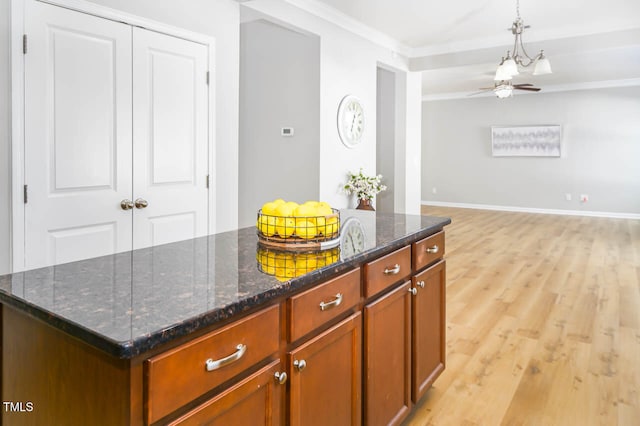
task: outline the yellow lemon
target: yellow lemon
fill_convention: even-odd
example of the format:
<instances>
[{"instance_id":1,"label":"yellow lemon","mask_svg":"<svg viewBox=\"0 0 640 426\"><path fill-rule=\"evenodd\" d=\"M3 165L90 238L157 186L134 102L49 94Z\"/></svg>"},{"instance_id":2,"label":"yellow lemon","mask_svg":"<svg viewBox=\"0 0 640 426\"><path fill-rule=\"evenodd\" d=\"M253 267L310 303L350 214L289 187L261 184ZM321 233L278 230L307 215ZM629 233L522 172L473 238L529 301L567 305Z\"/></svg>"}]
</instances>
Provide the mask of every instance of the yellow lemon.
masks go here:
<instances>
[{"instance_id":1,"label":"yellow lemon","mask_svg":"<svg viewBox=\"0 0 640 426\"><path fill-rule=\"evenodd\" d=\"M261 216L257 223L257 227L262 234L269 237L273 236L276 232L276 218L272 216Z\"/></svg>"},{"instance_id":2,"label":"yellow lemon","mask_svg":"<svg viewBox=\"0 0 640 426\"><path fill-rule=\"evenodd\" d=\"M283 203L278 205L275 211L275 215L279 217L292 217L296 207L289 205L289 203Z\"/></svg>"},{"instance_id":3,"label":"yellow lemon","mask_svg":"<svg viewBox=\"0 0 640 426\"><path fill-rule=\"evenodd\" d=\"M283 238L287 238L291 236L295 232L296 228L296 224L295 220L291 217L281 217L276 219L276 225L275 229L278 235Z\"/></svg>"},{"instance_id":4,"label":"yellow lemon","mask_svg":"<svg viewBox=\"0 0 640 426\"><path fill-rule=\"evenodd\" d=\"M296 275L300 272L304 273L312 271L317 269L317 260L314 254L304 254L297 257L295 261Z\"/></svg>"},{"instance_id":5,"label":"yellow lemon","mask_svg":"<svg viewBox=\"0 0 640 426\"><path fill-rule=\"evenodd\" d=\"M316 212L318 216L328 216L333 214L333 212L331 208L329 206L325 205L320 205L316 206Z\"/></svg>"},{"instance_id":6,"label":"yellow lemon","mask_svg":"<svg viewBox=\"0 0 640 426\"><path fill-rule=\"evenodd\" d=\"M288 207L290 207L292 211L296 211L295 210L299 205L298 203L291 201L289 201L283 204L290 206Z\"/></svg>"},{"instance_id":7,"label":"yellow lemon","mask_svg":"<svg viewBox=\"0 0 640 426\"><path fill-rule=\"evenodd\" d=\"M326 231L325 236L330 236L337 233L339 229L339 222L338 217L334 216L333 216L326 219Z\"/></svg>"},{"instance_id":8,"label":"yellow lemon","mask_svg":"<svg viewBox=\"0 0 640 426\"><path fill-rule=\"evenodd\" d=\"M296 219L296 226L295 231L296 235L304 239L309 239L314 238L317 234L317 230L316 226L314 222L308 219Z\"/></svg>"},{"instance_id":9,"label":"yellow lemon","mask_svg":"<svg viewBox=\"0 0 640 426\"><path fill-rule=\"evenodd\" d=\"M284 204L285 202L286 201L280 198L277 199L272 202L275 203L277 205Z\"/></svg>"},{"instance_id":10,"label":"yellow lemon","mask_svg":"<svg viewBox=\"0 0 640 426\"><path fill-rule=\"evenodd\" d=\"M276 276L291 278L295 276L295 263L292 256L290 255L283 259L277 259L275 264Z\"/></svg>"},{"instance_id":11,"label":"yellow lemon","mask_svg":"<svg viewBox=\"0 0 640 426\"><path fill-rule=\"evenodd\" d=\"M264 204L263 205L261 209L262 213L262 214L269 215L275 215L276 213L276 209L278 206L276 203L272 202L268 202Z\"/></svg>"},{"instance_id":12,"label":"yellow lemon","mask_svg":"<svg viewBox=\"0 0 640 426\"><path fill-rule=\"evenodd\" d=\"M309 200L302 204L304 205L312 207L316 207L319 203L318 201Z\"/></svg>"},{"instance_id":13,"label":"yellow lemon","mask_svg":"<svg viewBox=\"0 0 640 426\"><path fill-rule=\"evenodd\" d=\"M331 207L329 203L322 201L320 202L318 202L316 207L319 207L328 208L330 212L331 211Z\"/></svg>"},{"instance_id":14,"label":"yellow lemon","mask_svg":"<svg viewBox=\"0 0 640 426\"><path fill-rule=\"evenodd\" d=\"M316 208L313 206L305 204L304 204L297 207L294 212L294 216L297 218L312 218L316 216L317 216Z\"/></svg>"}]
</instances>

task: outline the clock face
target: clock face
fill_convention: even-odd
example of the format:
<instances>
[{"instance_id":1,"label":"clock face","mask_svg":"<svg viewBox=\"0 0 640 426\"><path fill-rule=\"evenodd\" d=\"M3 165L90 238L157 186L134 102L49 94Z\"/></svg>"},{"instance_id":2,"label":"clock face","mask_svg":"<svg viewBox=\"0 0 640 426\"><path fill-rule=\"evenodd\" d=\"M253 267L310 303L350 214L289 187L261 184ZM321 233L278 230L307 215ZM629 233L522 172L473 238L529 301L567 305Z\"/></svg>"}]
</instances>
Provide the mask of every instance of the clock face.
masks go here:
<instances>
[{"instance_id":1,"label":"clock face","mask_svg":"<svg viewBox=\"0 0 640 426\"><path fill-rule=\"evenodd\" d=\"M337 121L339 137L345 146L352 148L361 142L365 123L364 110L362 104L358 98L351 95L347 95L342 100L339 107Z\"/></svg>"},{"instance_id":2,"label":"clock face","mask_svg":"<svg viewBox=\"0 0 640 426\"><path fill-rule=\"evenodd\" d=\"M348 218L343 225L340 240L340 250L341 258L345 259L364 251L365 247L365 234L364 229L360 221L355 218Z\"/></svg>"}]
</instances>

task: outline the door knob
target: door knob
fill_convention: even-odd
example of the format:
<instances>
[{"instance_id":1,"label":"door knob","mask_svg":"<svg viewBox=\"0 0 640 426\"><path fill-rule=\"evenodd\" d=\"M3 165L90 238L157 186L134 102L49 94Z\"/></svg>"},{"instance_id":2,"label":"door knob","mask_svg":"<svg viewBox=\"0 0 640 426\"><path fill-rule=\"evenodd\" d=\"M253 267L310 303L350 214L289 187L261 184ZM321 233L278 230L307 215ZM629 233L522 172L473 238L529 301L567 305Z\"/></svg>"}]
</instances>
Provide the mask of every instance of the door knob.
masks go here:
<instances>
[{"instance_id":1,"label":"door knob","mask_svg":"<svg viewBox=\"0 0 640 426\"><path fill-rule=\"evenodd\" d=\"M134 204L131 200L125 199L121 201L120 206L123 210L128 210L133 209L134 205Z\"/></svg>"},{"instance_id":2,"label":"door knob","mask_svg":"<svg viewBox=\"0 0 640 426\"><path fill-rule=\"evenodd\" d=\"M148 205L148 201L141 198L137 198L135 201L135 207L139 209L143 209L147 207Z\"/></svg>"}]
</instances>

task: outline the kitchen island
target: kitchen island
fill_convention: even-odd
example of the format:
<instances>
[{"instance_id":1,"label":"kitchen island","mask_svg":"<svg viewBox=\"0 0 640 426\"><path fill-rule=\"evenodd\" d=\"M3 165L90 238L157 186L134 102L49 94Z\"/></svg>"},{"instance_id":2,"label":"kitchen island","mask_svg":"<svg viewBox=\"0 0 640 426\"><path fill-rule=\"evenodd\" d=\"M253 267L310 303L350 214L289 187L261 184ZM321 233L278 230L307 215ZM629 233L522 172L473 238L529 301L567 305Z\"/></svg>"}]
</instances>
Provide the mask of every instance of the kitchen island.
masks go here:
<instances>
[{"instance_id":1,"label":"kitchen island","mask_svg":"<svg viewBox=\"0 0 640 426\"><path fill-rule=\"evenodd\" d=\"M2 311L2 372L3 424L103 424L107 425L198 424L214 419L222 424L260 423L271 424L387 424L401 421L444 368L444 228L451 220L443 218L342 210L342 224L350 217L362 224L365 238L360 247L330 249L335 256L314 255L314 269L296 276L274 276L262 261L256 230L252 227L195 239L19 273L0 277L0 307ZM296 256L280 259L282 268L301 259Z\"/></svg>"}]
</instances>

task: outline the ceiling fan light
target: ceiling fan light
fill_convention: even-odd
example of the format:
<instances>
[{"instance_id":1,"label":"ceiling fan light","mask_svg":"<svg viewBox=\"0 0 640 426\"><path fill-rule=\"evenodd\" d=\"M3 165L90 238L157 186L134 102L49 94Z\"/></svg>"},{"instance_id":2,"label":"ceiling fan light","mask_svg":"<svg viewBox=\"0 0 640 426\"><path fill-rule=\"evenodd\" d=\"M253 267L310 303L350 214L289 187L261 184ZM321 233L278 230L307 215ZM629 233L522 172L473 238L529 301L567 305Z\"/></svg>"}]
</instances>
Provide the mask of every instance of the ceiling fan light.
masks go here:
<instances>
[{"instance_id":1,"label":"ceiling fan light","mask_svg":"<svg viewBox=\"0 0 640 426\"><path fill-rule=\"evenodd\" d=\"M495 95L499 98L504 99L502 98L507 98L512 96L513 90L512 86L508 85L498 85L494 90Z\"/></svg>"},{"instance_id":2,"label":"ceiling fan light","mask_svg":"<svg viewBox=\"0 0 640 426\"><path fill-rule=\"evenodd\" d=\"M512 58L508 58L504 63L503 66L505 70L505 72L512 76L518 75L519 73L516 62Z\"/></svg>"},{"instance_id":3,"label":"ceiling fan light","mask_svg":"<svg viewBox=\"0 0 640 426\"><path fill-rule=\"evenodd\" d=\"M512 76L508 73L506 71L504 65L500 65L497 69L495 74L494 81L504 81L511 80Z\"/></svg>"},{"instance_id":4,"label":"ceiling fan light","mask_svg":"<svg viewBox=\"0 0 640 426\"><path fill-rule=\"evenodd\" d=\"M541 55L537 61L534 70L533 75L542 75L551 74L552 72L549 60L542 54Z\"/></svg>"}]
</instances>

